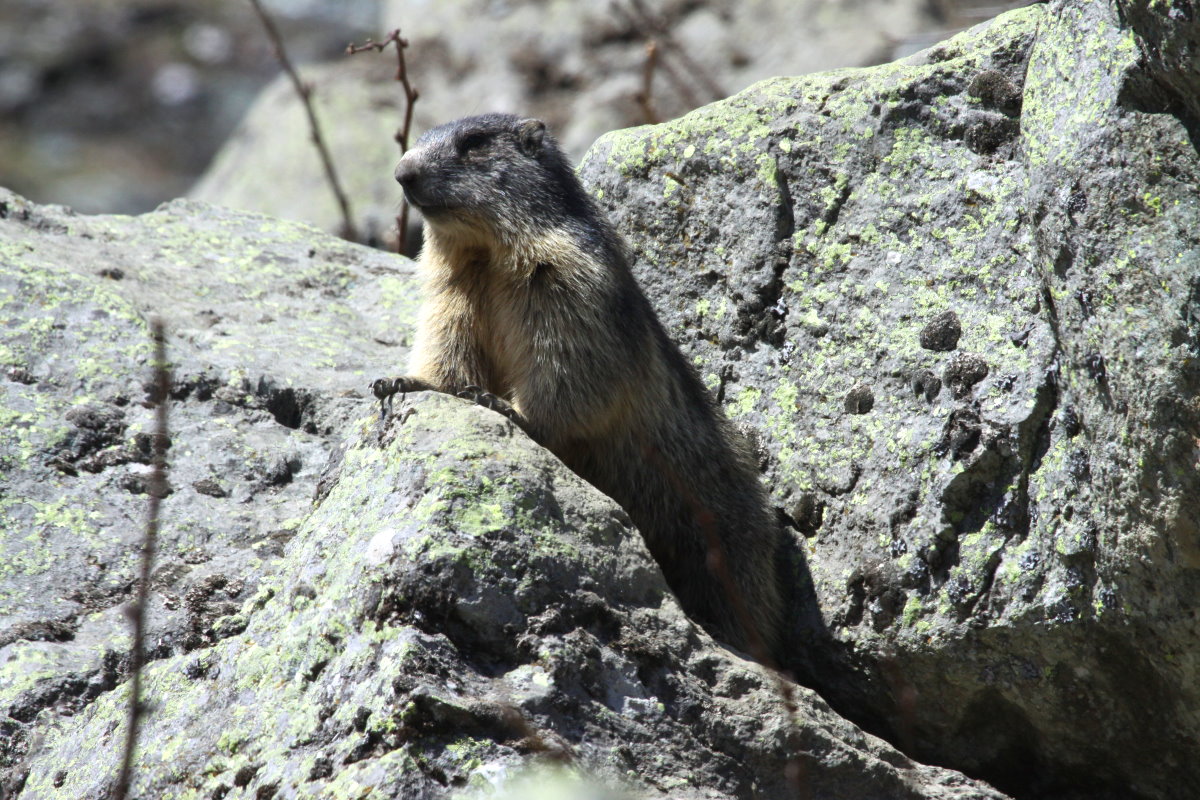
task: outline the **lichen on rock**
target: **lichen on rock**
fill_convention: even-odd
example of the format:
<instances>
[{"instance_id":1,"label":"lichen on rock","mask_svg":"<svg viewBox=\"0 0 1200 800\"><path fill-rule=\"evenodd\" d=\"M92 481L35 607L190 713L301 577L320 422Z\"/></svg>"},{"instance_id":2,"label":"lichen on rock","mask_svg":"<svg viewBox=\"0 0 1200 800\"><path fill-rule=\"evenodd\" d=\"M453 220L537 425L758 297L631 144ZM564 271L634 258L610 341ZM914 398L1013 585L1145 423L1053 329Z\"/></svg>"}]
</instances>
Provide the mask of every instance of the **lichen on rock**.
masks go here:
<instances>
[{"instance_id":1,"label":"lichen on rock","mask_svg":"<svg viewBox=\"0 0 1200 800\"><path fill-rule=\"evenodd\" d=\"M412 411L380 425L363 389L401 363L416 301L409 262L339 242L302 226L181 201L138 219L81 217L0 195L0 336L4 540L0 572L0 771L26 797L98 796L113 776L128 671L120 608L129 591L148 409L142 408L146 313L165 310L173 321L175 478L152 616L157 643L146 675L154 706L135 784L149 796L433 796L496 785L534 762L557 760L648 797L792 796L787 761L797 758L814 797L1000 797L977 779L912 761L870 733L1023 797L1183 798L1200 780L1191 744L1200 734L1195 668L1200 556L1200 222L1192 3L1059 0L1008 14L895 65L767 81L670 123L609 134L594 147L580 172L631 243L639 276L662 319L736 422L756 428L773 500L797 530L784 568L796 584L791 667L811 689L795 689L800 714L789 719L771 674L717 645L683 617L625 515L499 416L447 396L408 397Z\"/></svg>"},{"instance_id":2,"label":"lichen on rock","mask_svg":"<svg viewBox=\"0 0 1200 800\"><path fill-rule=\"evenodd\" d=\"M129 647L125 616L138 550L151 410L145 404L149 313L166 316L175 382L170 407L171 494L165 499L150 604L144 731L134 774L135 797L434 797L517 788L549 763L571 762L571 773L641 796L700 797L790 794L789 762L801 758L806 784L818 794L919 798L1003 796L952 771L917 764L839 717L812 691L793 689L798 715L789 715L772 674L719 646L683 616L626 514L498 414L445 395L411 395L384 425L366 384L403 363L416 297L410 261L336 240L305 226L184 201L137 218L79 216L0 195L5 375L0 394L10 422L0 442L5 521L0 583L0 793L27 798L107 797L118 768L129 696Z\"/></svg>"},{"instance_id":3,"label":"lichen on rock","mask_svg":"<svg viewBox=\"0 0 1200 800\"><path fill-rule=\"evenodd\" d=\"M1026 797L1085 791L1167 799L1200 782L1185 742L1200 736L1200 701L1189 660L1170 656L1196 648L1200 631L1190 610L1198 598L1200 375L1200 257L1194 51L1200 17L1192 3L1059 2L1014 11L903 61L880 67L770 80L670 123L609 134L590 151L581 175L633 245L637 271L669 329L706 373L718 377L729 415L761 430L775 502L803 534L821 619L799 626L796 668L844 713L922 754ZM820 522L790 511L821 506ZM1147 715L1173 723L1147 730ZM864 414L862 386L874 399Z\"/></svg>"}]
</instances>

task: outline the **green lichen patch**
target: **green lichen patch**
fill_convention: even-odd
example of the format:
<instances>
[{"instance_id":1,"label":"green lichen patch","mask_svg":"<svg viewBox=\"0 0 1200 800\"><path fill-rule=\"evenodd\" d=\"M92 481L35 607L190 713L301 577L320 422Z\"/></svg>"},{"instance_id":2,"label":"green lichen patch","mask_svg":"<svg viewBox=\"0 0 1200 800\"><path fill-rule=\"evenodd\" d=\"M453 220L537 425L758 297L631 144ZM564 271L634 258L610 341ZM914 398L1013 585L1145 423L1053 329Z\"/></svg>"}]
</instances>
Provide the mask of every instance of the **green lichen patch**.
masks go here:
<instances>
[{"instance_id":1,"label":"green lichen patch","mask_svg":"<svg viewBox=\"0 0 1200 800\"><path fill-rule=\"evenodd\" d=\"M371 408L363 393L371 377L394 373L406 356L416 298L411 264L404 259L344 242L306 226L180 200L141 217L75 215L63 208L40 207L0 189L0 454L0 640L21 657L0 661L3 709L21 723L10 731L15 754L62 710L86 706L99 687L122 679L128 643L121 607L130 598L145 515L153 409L146 405L151 348L146 318L164 316L174 385L170 406L169 493L162 505L151 636L160 648L179 651L239 635L257 609L236 609L269 578L310 507L313 489L342 420ZM25 657L37 652L42 668Z\"/></svg>"},{"instance_id":2,"label":"green lichen patch","mask_svg":"<svg viewBox=\"0 0 1200 800\"><path fill-rule=\"evenodd\" d=\"M347 449L332 489L297 527L280 578L243 604L241 632L203 652L165 659L146 668L145 689L155 701L136 770L143 787L161 797L205 794L251 780L299 796L391 796L432 767L463 779L486 762L519 757L491 737L460 730L460 721L479 717L479 700L461 698L454 687L436 691L408 683L409 677L448 659L467 636L487 643L500 633L495 619L518 621L546 610L547 576L595 575L598 582L617 570L652 570L644 549L615 554L615 508L581 484L528 439L508 440L524 458L505 453L498 432L511 425L501 417L450 397L436 396L416 404L416 415L383 429L369 418L358 423L363 436ZM115 771L126 693L119 688L89 705L76 723L53 732L26 785L48 798L86 795ZM584 491L585 506L538 488L553 469ZM181 776L166 776L160 764L190 764ZM61 524L63 509L45 509L46 524ZM352 765L312 778L321 763ZM620 591L640 597L644 590L625 578ZM25 666L26 683L37 677Z\"/></svg>"},{"instance_id":3,"label":"green lichen patch","mask_svg":"<svg viewBox=\"0 0 1200 800\"><path fill-rule=\"evenodd\" d=\"M1069 3L1020 9L893 65L768 81L669 124L608 134L582 168L631 242L640 281L708 385L723 391L725 411L762 433L773 500L807 535L802 544L825 624L841 645L901 667L920 694L936 693L923 736L940 740L941 757L967 763L995 744L982 709L997 708L1039 734L1043 763L1077 764L1079 749L1104 753L1088 769L1168 795L1174 788L1138 763L1166 750L1187 758L1170 740L1114 734L1113 713L1136 727L1140 703L1112 702L1126 680L1196 706L1193 673L1132 636L1136 619L1172 627L1171 638L1196 641L1190 613L1200 555L1200 472L1196 468L1196 300L1200 295L1196 192L1200 169L1185 107L1198 88L1178 43L1195 39L1182 15L1151 4ZM686 216L648 195L666 170L684 175L691 190ZM924 327L951 310L962 327L952 352L922 346ZM1087 679L1027 690L1050 662L1086 663ZM1106 724L1076 726L1084 706ZM1128 666L1112 663L1113 646L1128 654ZM711 312L718 302L730 305L723 320ZM1011 775L1015 793L1032 790Z\"/></svg>"}]
</instances>

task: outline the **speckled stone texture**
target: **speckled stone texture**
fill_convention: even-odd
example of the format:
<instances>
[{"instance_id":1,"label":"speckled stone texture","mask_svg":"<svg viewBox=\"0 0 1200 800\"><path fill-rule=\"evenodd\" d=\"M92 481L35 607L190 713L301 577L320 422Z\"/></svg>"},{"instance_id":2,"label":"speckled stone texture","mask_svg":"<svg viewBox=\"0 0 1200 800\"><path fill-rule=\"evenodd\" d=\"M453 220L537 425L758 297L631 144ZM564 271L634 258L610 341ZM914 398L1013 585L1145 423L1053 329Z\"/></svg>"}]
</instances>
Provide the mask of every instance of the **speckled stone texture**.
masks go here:
<instances>
[{"instance_id":1,"label":"speckled stone texture","mask_svg":"<svg viewBox=\"0 0 1200 800\"><path fill-rule=\"evenodd\" d=\"M153 410L146 405L151 345L146 320L151 313L166 318L175 383L170 411L170 494L163 503L148 639L154 657L201 648L239 631L246 622L235 613L275 569L284 547L308 512L321 469L349 421L367 411L368 377L392 371L404 359L415 303L411 263L320 234L307 226L190 202L174 202L141 217L80 216L60 207L37 206L0 189L0 648L0 796L4 796L25 756L42 738L43 725L85 706L126 678L130 638L123 608L132 595L145 516Z\"/></svg>"},{"instance_id":2,"label":"speckled stone texture","mask_svg":"<svg viewBox=\"0 0 1200 800\"><path fill-rule=\"evenodd\" d=\"M386 426L365 391L369 379L401 369L416 297L410 261L336 240L307 227L191 202L174 203L143 217L83 217L0 194L0 354L6 367L0 387L0 514L0 798L106 799L118 770L128 699L128 637L123 609L130 598L142 524L151 409L143 406L148 369L147 314L165 316L176 383L171 405L171 493L163 503L159 555L151 589L147 712L132 796L162 798L437 798L507 787L511 798L552 781L543 770L574 777L594 796L727 798L825 797L1002 800L1003 794L950 770L918 764L834 713L813 691L792 687L790 714L775 676L716 644L682 614L626 514L499 415L448 395L414 395L400 401Z\"/></svg>"},{"instance_id":3,"label":"speckled stone texture","mask_svg":"<svg viewBox=\"0 0 1200 800\"><path fill-rule=\"evenodd\" d=\"M364 418L330 474L329 490L300 527L279 571L239 611L243 630L211 647L155 662L146 673L146 689L154 701L136 777L140 797L264 796L433 798L502 784L526 765L565 760L593 780L646 798L794 797L787 766L796 756L800 785L813 797L997 799L1004 796L945 769L920 766L836 716L812 691L796 689L797 721L790 719L771 674L717 646L680 612L637 533L613 502L571 474L500 415L444 395L428 394L411 399L413 413L384 425ZM127 693L124 684L52 728L46 744L32 756L23 797L99 797L115 772Z\"/></svg>"},{"instance_id":4,"label":"speckled stone texture","mask_svg":"<svg viewBox=\"0 0 1200 800\"><path fill-rule=\"evenodd\" d=\"M731 416L761 431L775 503L794 520L820 608L819 621L798 607L794 667L845 714L927 759L954 766L1024 797L1189 798L1200 783L1197 607L1200 595L1200 166L1197 157L1197 7L1193 2L1055 2L1012 12L909 59L883 67L770 80L671 123L609 134L590 151L581 174L632 244L638 274L671 332L693 357ZM951 311L962 334L930 336Z\"/></svg>"}]
</instances>

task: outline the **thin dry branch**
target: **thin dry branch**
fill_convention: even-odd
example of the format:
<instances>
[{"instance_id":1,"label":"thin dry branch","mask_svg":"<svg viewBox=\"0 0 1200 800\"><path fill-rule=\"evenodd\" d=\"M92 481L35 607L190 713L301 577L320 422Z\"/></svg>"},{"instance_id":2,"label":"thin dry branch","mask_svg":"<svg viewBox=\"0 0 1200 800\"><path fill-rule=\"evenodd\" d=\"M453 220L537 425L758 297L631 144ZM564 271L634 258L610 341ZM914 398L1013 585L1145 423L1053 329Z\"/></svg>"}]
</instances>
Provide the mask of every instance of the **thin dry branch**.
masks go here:
<instances>
[{"instance_id":1,"label":"thin dry branch","mask_svg":"<svg viewBox=\"0 0 1200 800\"><path fill-rule=\"evenodd\" d=\"M652 94L654 72L659 59L659 48L656 40L652 39L645 44L646 58L643 66L642 87L636 98L642 110L645 122L649 124L655 124L661 121L654 108Z\"/></svg>"},{"instance_id":2,"label":"thin dry branch","mask_svg":"<svg viewBox=\"0 0 1200 800\"><path fill-rule=\"evenodd\" d=\"M688 109L696 108L704 104L700 97L684 79L677 68L667 59L660 59L658 66L671 84L677 94L681 96Z\"/></svg>"},{"instance_id":3,"label":"thin dry branch","mask_svg":"<svg viewBox=\"0 0 1200 800\"><path fill-rule=\"evenodd\" d=\"M390 44L395 44L398 62L395 80L401 84L406 100L405 113L402 127L397 130L394 139L399 146L402 156L408 151L414 105L419 97L419 92L409 81L405 56L405 50L410 42L400 36L400 29L394 29L382 42L375 42L369 39L362 45L349 45L346 52L351 55L370 50L381 52ZM397 253L403 253L406 248L406 237L409 206L406 199L402 197L400 211L397 220L398 235L397 240Z\"/></svg>"},{"instance_id":4,"label":"thin dry branch","mask_svg":"<svg viewBox=\"0 0 1200 800\"><path fill-rule=\"evenodd\" d=\"M659 38L667 49L673 52L687 72L696 79L710 96L710 100L717 100L726 97L727 93L701 64L691 57L689 53L675 41L667 24L648 10L642 0L629 0L633 13L642 23L647 28Z\"/></svg>"},{"instance_id":5,"label":"thin dry branch","mask_svg":"<svg viewBox=\"0 0 1200 800\"><path fill-rule=\"evenodd\" d=\"M723 98L728 95L704 66L691 56L672 36L669 25L665 21L648 10L642 0L613 0L610 4L611 10L623 19L626 24L655 45L654 63L653 67L661 70L672 87L688 108L695 108L707 102ZM693 87L697 83L709 99L703 99ZM646 67L644 67L642 95L646 93ZM637 101L642 105L641 94Z\"/></svg>"},{"instance_id":6,"label":"thin dry branch","mask_svg":"<svg viewBox=\"0 0 1200 800\"><path fill-rule=\"evenodd\" d=\"M655 67L662 71L675 93L682 99L685 106L689 108L696 108L703 104L700 97L668 59L662 58L663 52L661 47L656 46L656 60ZM657 42L648 32L649 25L620 3L615 0L610 5L610 9L624 20L625 24L636 31L646 36L647 40Z\"/></svg>"},{"instance_id":7,"label":"thin dry branch","mask_svg":"<svg viewBox=\"0 0 1200 800\"><path fill-rule=\"evenodd\" d=\"M128 711L128 721L120 772L112 796L112 800L125 800L129 789L143 709L141 698L141 676L145 658L145 618L159 525L159 510L162 498L167 494L166 469L166 450L168 441L167 408L170 394L171 378L166 360L164 322L156 316L151 321L151 333L154 343L154 374L151 400L155 403L155 421L152 464L148 487L148 516L141 549L141 566L136 601L128 610L133 627L133 641L130 659L130 697Z\"/></svg>"},{"instance_id":8,"label":"thin dry branch","mask_svg":"<svg viewBox=\"0 0 1200 800\"><path fill-rule=\"evenodd\" d=\"M291 82L305 109L310 129L310 137L319 153L327 180L334 194L341 213L343 222L341 236L349 241L358 241L358 235L353 219L348 198L341 185L331 156L325 142L311 100L312 86L303 82L288 55L282 38L273 21L262 6L259 0L249 0L258 15L265 30L272 43L275 55Z\"/></svg>"}]
</instances>

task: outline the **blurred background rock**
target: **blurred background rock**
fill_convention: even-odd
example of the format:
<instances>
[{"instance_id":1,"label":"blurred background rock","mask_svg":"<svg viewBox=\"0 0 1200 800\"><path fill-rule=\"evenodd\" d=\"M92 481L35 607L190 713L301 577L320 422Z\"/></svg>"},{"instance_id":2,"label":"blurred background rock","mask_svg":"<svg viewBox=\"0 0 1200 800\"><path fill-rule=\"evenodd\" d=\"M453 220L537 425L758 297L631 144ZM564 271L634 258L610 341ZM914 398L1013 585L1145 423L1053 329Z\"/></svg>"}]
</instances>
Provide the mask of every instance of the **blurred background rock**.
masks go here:
<instances>
[{"instance_id":1,"label":"blurred background rock","mask_svg":"<svg viewBox=\"0 0 1200 800\"><path fill-rule=\"evenodd\" d=\"M511 111L544 117L575 159L604 131L675 116L769 76L880 63L907 55L1023 1L1003 0L628 0L593 2L550 0L265 0L306 80L315 83L318 106L361 225L376 239L384 238L398 199L388 180L398 152L391 138L403 109L392 52L345 57L345 46L399 26L412 43L408 55L412 80L422 93L416 107L415 133L449 118L482 111ZM280 73L273 52L247 0L4 0L0 5L0 184L37 201L67 204L82 212L138 213L183 194L336 227L336 214L290 88L280 80L264 95L254 113L246 114L265 85ZM638 101L649 39L660 42L650 109Z\"/></svg>"},{"instance_id":2,"label":"blurred background rock","mask_svg":"<svg viewBox=\"0 0 1200 800\"><path fill-rule=\"evenodd\" d=\"M240 0L5 0L0 3L0 184L38 201L64 203L86 212L139 212L186 192L264 84L280 71L248 1ZM381 6L377 0L270 0L296 59L307 62L337 57L348 40L376 29Z\"/></svg>"}]
</instances>

